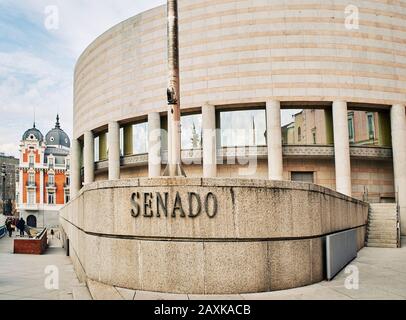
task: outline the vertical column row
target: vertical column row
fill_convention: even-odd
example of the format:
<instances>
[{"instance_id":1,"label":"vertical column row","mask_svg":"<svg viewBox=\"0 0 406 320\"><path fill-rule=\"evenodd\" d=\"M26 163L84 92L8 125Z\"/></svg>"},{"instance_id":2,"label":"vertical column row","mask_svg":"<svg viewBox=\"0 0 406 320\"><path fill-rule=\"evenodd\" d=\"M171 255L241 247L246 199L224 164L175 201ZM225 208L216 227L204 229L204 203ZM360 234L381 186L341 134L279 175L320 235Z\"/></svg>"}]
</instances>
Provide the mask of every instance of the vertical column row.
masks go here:
<instances>
[{"instance_id":1,"label":"vertical column row","mask_svg":"<svg viewBox=\"0 0 406 320\"><path fill-rule=\"evenodd\" d=\"M269 180L283 180L283 164L282 143L281 120L281 106L280 101L272 100L274 101L268 101L266 105L267 123L267 134L268 156L268 164Z\"/></svg>"},{"instance_id":2,"label":"vertical column row","mask_svg":"<svg viewBox=\"0 0 406 320\"><path fill-rule=\"evenodd\" d=\"M202 108L202 124L203 156L203 178L213 178L217 176L217 156L216 133L216 115L215 106L209 104L205 104Z\"/></svg>"},{"instance_id":3,"label":"vertical column row","mask_svg":"<svg viewBox=\"0 0 406 320\"><path fill-rule=\"evenodd\" d=\"M156 113L150 113L148 116L148 162L149 178L154 178L161 176L161 123L160 115L157 111Z\"/></svg>"},{"instance_id":4,"label":"vertical column row","mask_svg":"<svg viewBox=\"0 0 406 320\"><path fill-rule=\"evenodd\" d=\"M401 231L402 235L406 235L406 120L405 105L394 105L391 109L391 117L393 160L394 167L395 189L400 210L401 222Z\"/></svg>"},{"instance_id":5,"label":"vertical column row","mask_svg":"<svg viewBox=\"0 0 406 320\"><path fill-rule=\"evenodd\" d=\"M81 173L80 175L81 167L80 159L81 157L81 145L78 139L73 139L71 149L71 168L70 187L70 191L71 199L74 199L78 194L81 188Z\"/></svg>"},{"instance_id":6,"label":"vertical column row","mask_svg":"<svg viewBox=\"0 0 406 320\"><path fill-rule=\"evenodd\" d=\"M94 176L95 178L94 171L95 167L94 150L94 136L92 132L87 130L84 134L83 160L84 162L84 184L86 185L94 182Z\"/></svg>"},{"instance_id":7,"label":"vertical column row","mask_svg":"<svg viewBox=\"0 0 406 320\"><path fill-rule=\"evenodd\" d=\"M121 164L120 161L121 157L120 150L120 126L118 122L111 121L108 126L108 137L107 141L108 147L108 176L109 180L120 180L120 168Z\"/></svg>"},{"instance_id":8,"label":"vertical column row","mask_svg":"<svg viewBox=\"0 0 406 320\"><path fill-rule=\"evenodd\" d=\"M333 104L333 116L334 138L335 159L336 181L336 190L341 193L350 196L352 195L351 172L350 152L350 148L348 124L348 112L347 103L343 101L335 101Z\"/></svg>"}]
</instances>

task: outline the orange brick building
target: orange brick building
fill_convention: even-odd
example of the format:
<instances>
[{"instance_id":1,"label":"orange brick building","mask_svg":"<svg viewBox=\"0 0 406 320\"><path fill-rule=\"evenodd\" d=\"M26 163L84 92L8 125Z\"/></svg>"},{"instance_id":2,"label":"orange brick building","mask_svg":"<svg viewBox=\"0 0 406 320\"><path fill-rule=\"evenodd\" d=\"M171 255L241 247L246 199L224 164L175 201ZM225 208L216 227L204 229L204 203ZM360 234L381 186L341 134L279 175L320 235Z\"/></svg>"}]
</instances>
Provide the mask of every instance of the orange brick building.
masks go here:
<instances>
[{"instance_id":1,"label":"orange brick building","mask_svg":"<svg viewBox=\"0 0 406 320\"><path fill-rule=\"evenodd\" d=\"M70 165L70 140L68 136L61 128L59 120L59 116L57 116L56 127L49 131L44 138L43 134L37 129L35 125L24 133L20 146L19 180L16 186L17 202L17 209L21 217L25 219L28 225L34 227L55 227L59 225L59 211L63 205L70 201L70 196L69 187L70 181L69 177Z\"/></svg>"}]
</instances>

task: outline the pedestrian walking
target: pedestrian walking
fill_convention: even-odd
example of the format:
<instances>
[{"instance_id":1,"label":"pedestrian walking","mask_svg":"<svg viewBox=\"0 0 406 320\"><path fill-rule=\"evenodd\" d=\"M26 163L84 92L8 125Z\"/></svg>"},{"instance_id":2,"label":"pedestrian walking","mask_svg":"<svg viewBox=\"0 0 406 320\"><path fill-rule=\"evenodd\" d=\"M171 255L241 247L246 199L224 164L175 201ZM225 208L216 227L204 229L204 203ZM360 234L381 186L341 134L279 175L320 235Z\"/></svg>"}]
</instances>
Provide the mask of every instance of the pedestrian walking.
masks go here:
<instances>
[{"instance_id":1,"label":"pedestrian walking","mask_svg":"<svg viewBox=\"0 0 406 320\"><path fill-rule=\"evenodd\" d=\"M12 228L12 221L9 217L6 222L6 228L9 234L10 239L12 236L13 229Z\"/></svg>"},{"instance_id":2,"label":"pedestrian walking","mask_svg":"<svg viewBox=\"0 0 406 320\"><path fill-rule=\"evenodd\" d=\"M20 218L17 223L17 228L19 229L20 233L20 237L24 237L25 224L25 220L22 218Z\"/></svg>"}]
</instances>

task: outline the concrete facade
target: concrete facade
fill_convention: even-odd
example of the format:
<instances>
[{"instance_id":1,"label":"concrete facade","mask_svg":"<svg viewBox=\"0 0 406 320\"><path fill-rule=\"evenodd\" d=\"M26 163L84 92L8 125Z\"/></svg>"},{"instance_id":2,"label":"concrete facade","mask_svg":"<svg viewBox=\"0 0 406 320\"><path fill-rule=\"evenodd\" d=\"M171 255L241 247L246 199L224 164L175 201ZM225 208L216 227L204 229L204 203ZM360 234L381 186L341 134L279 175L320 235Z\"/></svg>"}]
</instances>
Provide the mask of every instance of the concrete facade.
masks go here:
<instances>
[{"instance_id":1,"label":"concrete facade","mask_svg":"<svg viewBox=\"0 0 406 320\"><path fill-rule=\"evenodd\" d=\"M358 231L358 249L364 245L368 205L362 199L374 202L399 201L402 213L406 192L396 194L404 180L406 78L399 75L406 74L406 8L401 2L353 1L363 14L358 31L350 30L345 23L347 1L341 0L316 5L310 0L299 0L292 3L280 0L231 1L181 0L179 4L181 105L183 115L201 115L201 128L193 121L194 135L201 129L202 146L187 150L176 149L164 131L171 127L166 98L167 63L166 8L161 6L124 21L96 39L79 58L75 71L74 116L75 160L83 152L85 188L74 185L76 196L62 211L62 225L71 243L73 261L81 278L133 289L197 294L254 292L292 288L321 281L323 274L323 238L328 234L354 228ZM324 109L324 144L283 145L281 110L298 109ZM349 145L349 110L391 113L393 117L373 120L388 132L392 122L392 141L382 145ZM222 146L222 113L245 111L260 110L260 122L251 114L244 114L252 126L244 135L254 142L247 145ZM102 156L95 164L92 143L98 134L100 156L107 153L106 128L113 122L124 130L124 152L118 169L116 158ZM148 154L127 153L125 147L138 141L130 127L143 121L148 123ZM183 167L189 179L158 179L174 152L189 163ZM180 217L154 217L165 200L158 198L157 192L169 197L169 203ZM213 218L203 213L215 204L208 194L217 195L217 215ZM180 201L184 205L203 214L196 218L187 218L187 212L180 209ZM72 174L80 181L81 164L76 163ZM311 180L312 184L289 182L294 179ZM314 131L310 124L303 131L310 137ZM236 116L226 127L239 126ZM233 131L229 140L236 139L237 134ZM119 174L111 175L112 165ZM162 135L153 136L160 128ZM84 141L83 151L78 141ZM140 210L147 214L140 218Z\"/></svg>"},{"instance_id":2,"label":"concrete facade","mask_svg":"<svg viewBox=\"0 0 406 320\"><path fill-rule=\"evenodd\" d=\"M202 114L202 126L213 128L213 112L218 130L218 110L261 108L266 110L268 150L264 153L259 149L255 155L258 166L255 172L244 174L244 178L290 179L292 173L307 170L296 159L301 157L309 164L311 154L314 179L343 193L362 199L372 193L374 202L396 201L395 181L389 182L388 177L393 176L386 164L393 160L390 133L390 117L374 116L375 138L383 143L364 146L354 145L348 146L346 110L381 111L388 115L394 106L406 106L405 79L398 75L406 73L405 47L402 36L406 29L406 7L400 3L352 2L363 14L359 33L345 26L345 9L348 4L343 0L315 6L311 1L303 0L290 4L278 0L272 2L260 0L249 2L219 1L214 7L212 1L200 0L193 3L183 0L179 2L181 105L182 113L198 112ZM117 121L121 127L155 116L148 121L151 128L167 129L165 92L166 84L166 7L160 6L129 19L112 28L95 40L79 58L75 71L74 116L74 138L83 141L85 132L98 132L101 140L106 141L106 128L111 121ZM279 141L278 114L272 106L280 106L281 110L295 108L324 108L326 123L320 125L317 139L324 142L323 148L311 144L313 127L308 122L304 131L308 137L296 145L306 144L305 149L291 147L289 155ZM201 163L182 166L188 176L203 176L207 177L240 176L243 165L230 166L218 162L220 155L229 152L222 149L217 134L216 149L207 135L197 158ZM128 177L156 177L166 168L165 150L159 153L152 142L149 157L142 155L137 159L121 159L121 173ZM364 168L351 168L359 159L372 161L377 167L368 166L370 170L361 174L355 179L350 175ZM335 148L336 164L327 171L316 163L331 157L330 147ZM108 161L96 166L95 180L104 180L109 165ZM92 165L84 151L85 182L91 182ZM367 128L360 127L355 141L369 139ZM167 145L167 135L161 135L160 140L162 148ZM403 141L401 131L397 130L395 140ZM282 167L284 163L297 163L299 166ZM398 200L404 204L404 193L399 193ZM108 149L105 143L100 148L101 155ZM263 161L268 159L268 168L263 168ZM364 118L358 121L364 126L367 122ZM381 161L385 161L384 169L380 170ZM153 157L162 161L154 164ZM354 113L355 122L360 114ZM71 181L81 181L78 176ZM102 163L108 157L100 157ZM397 180L406 179L398 175ZM242 14L248 10L249 16ZM132 142L124 141L125 146Z\"/></svg>"},{"instance_id":3,"label":"concrete facade","mask_svg":"<svg viewBox=\"0 0 406 320\"><path fill-rule=\"evenodd\" d=\"M358 248L363 248L368 211L368 204L315 185L302 183L233 179L177 179L157 178L98 182L85 187L73 201L61 211L61 223L70 241L71 254L81 280L93 280L111 285L135 289L159 292L208 294L222 294L258 292L291 288L323 281L323 251L322 238L327 234L349 229L357 229ZM170 209L167 217L155 209L156 193L168 193L168 208L176 207L176 193L179 192L185 216L178 210L173 217ZM194 215L198 212L197 197L191 202L186 201L191 192L197 194L203 202L206 195L211 192L217 199L217 214L212 216L215 203L203 204L201 214L194 218L190 218L190 207ZM132 193L153 195L148 211L141 212L135 217Z\"/></svg>"}]
</instances>

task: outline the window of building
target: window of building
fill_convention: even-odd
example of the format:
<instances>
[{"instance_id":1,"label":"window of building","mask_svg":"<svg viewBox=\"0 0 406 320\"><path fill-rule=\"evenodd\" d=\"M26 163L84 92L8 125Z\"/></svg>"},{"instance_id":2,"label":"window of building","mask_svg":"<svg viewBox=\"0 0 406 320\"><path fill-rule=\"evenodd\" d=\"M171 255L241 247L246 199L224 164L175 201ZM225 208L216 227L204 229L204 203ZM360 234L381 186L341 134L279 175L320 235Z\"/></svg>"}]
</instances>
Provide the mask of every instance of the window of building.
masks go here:
<instances>
[{"instance_id":1,"label":"window of building","mask_svg":"<svg viewBox=\"0 0 406 320\"><path fill-rule=\"evenodd\" d=\"M317 143L317 138L316 129L313 129L312 132L313 144L316 145Z\"/></svg>"},{"instance_id":2,"label":"window of building","mask_svg":"<svg viewBox=\"0 0 406 320\"><path fill-rule=\"evenodd\" d=\"M34 185L35 183L35 173L31 172L30 172L28 176L28 181L29 185Z\"/></svg>"},{"instance_id":3,"label":"window of building","mask_svg":"<svg viewBox=\"0 0 406 320\"><path fill-rule=\"evenodd\" d=\"M148 122L143 122L145 123L141 123L133 125L133 154L136 155L144 154L148 153Z\"/></svg>"},{"instance_id":4,"label":"window of building","mask_svg":"<svg viewBox=\"0 0 406 320\"><path fill-rule=\"evenodd\" d=\"M71 193L67 192L65 194L65 204L67 204L70 200L70 194Z\"/></svg>"},{"instance_id":5,"label":"window of building","mask_svg":"<svg viewBox=\"0 0 406 320\"><path fill-rule=\"evenodd\" d=\"M53 192L49 192L48 195L48 204L52 204L51 205L55 204L55 194Z\"/></svg>"},{"instance_id":6,"label":"window of building","mask_svg":"<svg viewBox=\"0 0 406 320\"><path fill-rule=\"evenodd\" d=\"M121 157L124 156L124 148L125 150L124 145L124 128L120 128L120 155Z\"/></svg>"},{"instance_id":7,"label":"window of building","mask_svg":"<svg viewBox=\"0 0 406 320\"><path fill-rule=\"evenodd\" d=\"M70 168L70 159L66 159L66 169L69 170Z\"/></svg>"},{"instance_id":8,"label":"window of building","mask_svg":"<svg viewBox=\"0 0 406 320\"><path fill-rule=\"evenodd\" d=\"M301 182L314 183L314 172L291 172L291 181Z\"/></svg>"},{"instance_id":9,"label":"window of building","mask_svg":"<svg viewBox=\"0 0 406 320\"><path fill-rule=\"evenodd\" d=\"M301 142L302 138L302 132L301 127L298 127L298 142Z\"/></svg>"},{"instance_id":10,"label":"window of building","mask_svg":"<svg viewBox=\"0 0 406 320\"><path fill-rule=\"evenodd\" d=\"M373 140L374 138L375 140L375 132L374 119L374 115L373 113L369 113L367 114L368 126L368 131L369 139Z\"/></svg>"},{"instance_id":11,"label":"window of building","mask_svg":"<svg viewBox=\"0 0 406 320\"><path fill-rule=\"evenodd\" d=\"M196 149L200 149L202 146L202 114L196 114L194 115L181 116L182 138L182 149L187 150Z\"/></svg>"},{"instance_id":12,"label":"window of building","mask_svg":"<svg viewBox=\"0 0 406 320\"><path fill-rule=\"evenodd\" d=\"M31 154L29 157L29 164L30 166L34 166L35 159L34 155Z\"/></svg>"},{"instance_id":13,"label":"window of building","mask_svg":"<svg viewBox=\"0 0 406 320\"><path fill-rule=\"evenodd\" d=\"M54 165L54 158L49 157L48 160L49 167L53 167Z\"/></svg>"},{"instance_id":14,"label":"window of building","mask_svg":"<svg viewBox=\"0 0 406 320\"><path fill-rule=\"evenodd\" d=\"M49 185L54 185L55 183L55 178L54 174L50 173L48 176L48 181Z\"/></svg>"},{"instance_id":15,"label":"window of building","mask_svg":"<svg viewBox=\"0 0 406 320\"><path fill-rule=\"evenodd\" d=\"M100 160L100 137L96 137L94 140L94 158L95 162L99 162Z\"/></svg>"},{"instance_id":16,"label":"window of building","mask_svg":"<svg viewBox=\"0 0 406 320\"><path fill-rule=\"evenodd\" d=\"M66 176L65 182L66 186L70 186L70 176Z\"/></svg>"},{"instance_id":17,"label":"window of building","mask_svg":"<svg viewBox=\"0 0 406 320\"><path fill-rule=\"evenodd\" d=\"M348 121L349 139L352 144L355 140L354 120L354 113L349 113L348 120Z\"/></svg>"},{"instance_id":18,"label":"window of building","mask_svg":"<svg viewBox=\"0 0 406 320\"><path fill-rule=\"evenodd\" d=\"M31 205L35 204L35 193L36 192L30 191L28 193L28 204Z\"/></svg>"},{"instance_id":19,"label":"window of building","mask_svg":"<svg viewBox=\"0 0 406 320\"><path fill-rule=\"evenodd\" d=\"M261 109L256 110L228 111L220 111L221 144L222 147L233 147L256 146L266 146L266 111Z\"/></svg>"}]
</instances>

